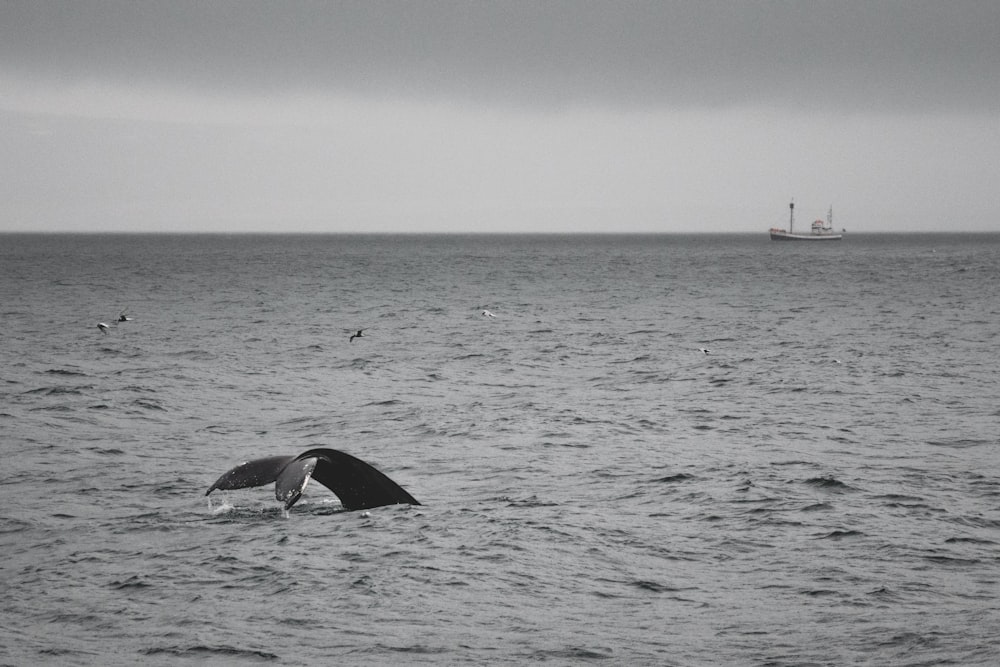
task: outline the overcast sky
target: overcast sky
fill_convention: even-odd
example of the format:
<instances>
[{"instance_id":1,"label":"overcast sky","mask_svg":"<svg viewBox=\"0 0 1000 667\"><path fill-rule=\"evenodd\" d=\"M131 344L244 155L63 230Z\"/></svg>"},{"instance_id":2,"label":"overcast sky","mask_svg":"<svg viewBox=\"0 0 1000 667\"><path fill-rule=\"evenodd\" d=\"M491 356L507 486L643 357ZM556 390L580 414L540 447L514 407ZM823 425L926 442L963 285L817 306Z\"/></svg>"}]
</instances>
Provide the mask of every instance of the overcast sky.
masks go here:
<instances>
[{"instance_id":1,"label":"overcast sky","mask_svg":"<svg viewBox=\"0 0 1000 667\"><path fill-rule=\"evenodd\" d=\"M787 223L787 203L792 196L803 224L835 207L835 225L853 231L1000 231L1000 2L993 0L735 2L589 2L584 0L509 2L310 2L241 0L145 2L1 0L0 22L0 231L106 231L525 232L758 232Z\"/></svg>"}]
</instances>

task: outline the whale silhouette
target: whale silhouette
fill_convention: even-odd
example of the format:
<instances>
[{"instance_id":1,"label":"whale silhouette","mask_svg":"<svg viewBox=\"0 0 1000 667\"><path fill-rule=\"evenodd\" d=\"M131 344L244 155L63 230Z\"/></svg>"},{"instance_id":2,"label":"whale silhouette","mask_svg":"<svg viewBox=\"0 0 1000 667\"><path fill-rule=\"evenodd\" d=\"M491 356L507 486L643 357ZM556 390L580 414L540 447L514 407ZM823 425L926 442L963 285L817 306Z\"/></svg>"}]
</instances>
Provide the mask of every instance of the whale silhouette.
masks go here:
<instances>
[{"instance_id":1,"label":"whale silhouette","mask_svg":"<svg viewBox=\"0 0 1000 667\"><path fill-rule=\"evenodd\" d=\"M421 505L415 498L384 474L363 460L334 449L318 448L308 450L296 456L274 456L248 461L233 468L218 478L206 492L206 497L216 489L227 490L261 486L275 482L275 498L282 503L287 511L299 500L310 479L315 479L333 492L341 502L345 510L358 510L396 504Z\"/></svg>"}]
</instances>

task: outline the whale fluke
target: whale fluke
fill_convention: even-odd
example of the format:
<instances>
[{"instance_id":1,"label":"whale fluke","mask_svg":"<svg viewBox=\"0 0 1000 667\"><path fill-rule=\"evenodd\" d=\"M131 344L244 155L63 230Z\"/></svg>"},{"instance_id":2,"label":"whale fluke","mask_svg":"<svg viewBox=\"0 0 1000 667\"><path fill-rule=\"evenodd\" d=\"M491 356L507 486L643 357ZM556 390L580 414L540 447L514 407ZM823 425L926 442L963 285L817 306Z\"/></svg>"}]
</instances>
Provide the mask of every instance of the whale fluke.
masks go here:
<instances>
[{"instance_id":1,"label":"whale fluke","mask_svg":"<svg viewBox=\"0 0 1000 667\"><path fill-rule=\"evenodd\" d=\"M297 502L307 485L318 463L318 459L314 457L307 458L297 458L283 468L275 482L275 496L278 501L284 503L286 510Z\"/></svg>"},{"instance_id":2,"label":"whale fluke","mask_svg":"<svg viewBox=\"0 0 1000 667\"><path fill-rule=\"evenodd\" d=\"M310 449L297 456L275 456L249 461L235 467L220 476L207 491L206 495L217 489L226 490L261 486L275 482L275 498L284 504L286 510L292 507L299 499L310 479L314 479L325 486L337 496L346 510L368 509L393 504L421 504L410 494L380 471L364 461L341 451L324 448Z\"/></svg>"},{"instance_id":3,"label":"whale fluke","mask_svg":"<svg viewBox=\"0 0 1000 667\"><path fill-rule=\"evenodd\" d=\"M273 456L271 457L249 461L235 467L219 477L206 493L206 496L216 489L227 490L261 486L275 481L282 470L290 463L295 460L295 456Z\"/></svg>"}]
</instances>

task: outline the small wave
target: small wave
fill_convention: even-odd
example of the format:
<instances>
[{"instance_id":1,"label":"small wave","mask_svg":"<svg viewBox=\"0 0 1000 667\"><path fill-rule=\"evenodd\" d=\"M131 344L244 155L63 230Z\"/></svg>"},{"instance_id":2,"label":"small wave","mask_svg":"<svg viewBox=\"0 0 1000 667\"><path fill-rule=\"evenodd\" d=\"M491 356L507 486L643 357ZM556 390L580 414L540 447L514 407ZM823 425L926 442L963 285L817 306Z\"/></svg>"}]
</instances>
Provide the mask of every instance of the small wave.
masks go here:
<instances>
[{"instance_id":1,"label":"small wave","mask_svg":"<svg viewBox=\"0 0 1000 667\"><path fill-rule=\"evenodd\" d=\"M928 445L938 447L944 447L960 449L996 444L996 440L964 438L949 440L932 440L927 442Z\"/></svg>"},{"instance_id":2,"label":"small wave","mask_svg":"<svg viewBox=\"0 0 1000 667\"><path fill-rule=\"evenodd\" d=\"M640 363L644 363L652 361L653 357L647 354L642 355L626 360L619 360L610 362L613 364L623 364Z\"/></svg>"},{"instance_id":3,"label":"small wave","mask_svg":"<svg viewBox=\"0 0 1000 667\"><path fill-rule=\"evenodd\" d=\"M23 395L42 395L46 396L55 395L82 395L83 390L92 389L94 385L79 385L74 387L55 386L51 387L42 387L24 392Z\"/></svg>"},{"instance_id":4,"label":"small wave","mask_svg":"<svg viewBox=\"0 0 1000 667\"><path fill-rule=\"evenodd\" d=\"M873 496L873 500L881 500L888 501L894 504L903 503L922 503L924 499L920 497L902 494L884 494L880 495Z\"/></svg>"},{"instance_id":5,"label":"small wave","mask_svg":"<svg viewBox=\"0 0 1000 667\"><path fill-rule=\"evenodd\" d=\"M826 540L827 539L837 541L849 538L860 537L864 536L864 533L852 530L835 530L817 537L816 539Z\"/></svg>"},{"instance_id":6,"label":"small wave","mask_svg":"<svg viewBox=\"0 0 1000 667\"><path fill-rule=\"evenodd\" d=\"M958 566L969 566L976 565L980 563L979 559L969 558L963 558L939 555L929 555L924 557L925 560L941 565Z\"/></svg>"},{"instance_id":7,"label":"small wave","mask_svg":"<svg viewBox=\"0 0 1000 667\"><path fill-rule=\"evenodd\" d=\"M559 505L556 502L540 500L537 496L533 496L525 499L517 499L505 498L509 507L529 508L548 507L554 507Z\"/></svg>"},{"instance_id":8,"label":"small wave","mask_svg":"<svg viewBox=\"0 0 1000 667\"><path fill-rule=\"evenodd\" d=\"M31 407L30 412L73 412L74 408L70 406L66 405L54 405L52 406L44 406L32 408Z\"/></svg>"},{"instance_id":9,"label":"small wave","mask_svg":"<svg viewBox=\"0 0 1000 667\"><path fill-rule=\"evenodd\" d=\"M995 541L986 539L970 537L953 537L945 540L945 543L962 543L967 544L990 545L998 544Z\"/></svg>"},{"instance_id":10,"label":"small wave","mask_svg":"<svg viewBox=\"0 0 1000 667\"><path fill-rule=\"evenodd\" d=\"M137 393L156 393L156 389L139 385L130 384L122 387L121 391Z\"/></svg>"},{"instance_id":11,"label":"small wave","mask_svg":"<svg viewBox=\"0 0 1000 667\"><path fill-rule=\"evenodd\" d=\"M206 351L198 349L190 349L171 353L166 356L197 361L203 361L215 359L216 355Z\"/></svg>"},{"instance_id":12,"label":"small wave","mask_svg":"<svg viewBox=\"0 0 1000 667\"><path fill-rule=\"evenodd\" d=\"M540 443L539 447L548 448L557 447L562 448L583 449L587 449L593 446L585 442L565 442L559 443L547 440Z\"/></svg>"},{"instance_id":13,"label":"small wave","mask_svg":"<svg viewBox=\"0 0 1000 667\"><path fill-rule=\"evenodd\" d=\"M142 649L140 653L149 656L168 656L180 658L195 658L210 659L216 657L236 658L241 660L274 661L279 659L278 655L261 650L249 649L242 649L226 645L218 646L195 645L187 647L173 646Z\"/></svg>"},{"instance_id":14,"label":"small wave","mask_svg":"<svg viewBox=\"0 0 1000 667\"><path fill-rule=\"evenodd\" d=\"M881 598L893 598L897 597L895 593L887 587L883 586L873 590L868 593L869 595Z\"/></svg>"},{"instance_id":15,"label":"small wave","mask_svg":"<svg viewBox=\"0 0 1000 667\"><path fill-rule=\"evenodd\" d=\"M631 586L647 591L658 593L669 592L678 592L680 589L649 580L637 580L630 582Z\"/></svg>"},{"instance_id":16,"label":"small wave","mask_svg":"<svg viewBox=\"0 0 1000 667\"><path fill-rule=\"evenodd\" d=\"M695 479L693 475L682 473L671 475L655 479L650 481L656 483L675 483Z\"/></svg>"},{"instance_id":17,"label":"small wave","mask_svg":"<svg viewBox=\"0 0 1000 667\"><path fill-rule=\"evenodd\" d=\"M814 462L800 459L789 459L791 460L774 461L769 464L772 466L804 466L811 467L815 466Z\"/></svg>"},{"instance_id":18,"label":"small wave","mask_svg":"<svg viewBox=\"0 0 1000 667\"><path fill-rule=\"evenodd\" d=\"M803 591L803 595L804 594L811 597L817 597L836 596L841 594L839 592L831 589L811 589Z\"/></svg>"},{"instance_id":19,"label":"small wave","mask_svg":"<svg viewBox=\"0 0 1000 667\"><path fill-rule=\"evenodd\" d=\"M569 647L562 649L555 649L536 651L534 657L539 661L546 661L551 660L576 662L580 661L601 660L609 660L613 659L612 650L608 648L593 649L581 647Z\"/></svg>"},{"instance_id":20,"label":"small wave","mask_svg":"<svg viewBox=\"0 0 1000 667\"><path fill-rule=\"evenodd\" d=\"M209 495L208 500L209 509L212 515L217 515L229 513L237 508L227 500L224 499L218 507L214 507L210 496Z\"/></svg>"},{"instance_id":21,"label":"small wave","mask_svg":"<svg viewBox=\"0 0 1000 667\"><path fill-rule=\"evenodd\" d=\"M805 512L820 511L824 511L828 510L833 509L833 506L827 503L814 503L804 507L799 510Z\"/></svg>"},{"instance_id":22,"label":"small wave","mask_svg":"<svg viewBox=\"0 0 1000 667\"><path fill-rule=\"evenodd\" d=\"M118 580L114 581L109 584L110 587L117 590L147 588L151 586L150 584L136 575L133 575L124 580Z\"/></svg>"},{"instance_id":23,"label":"small wave","mask_svg":"<svg viewBox=\"0 0 1000 667\"><path fill-rule=\"evenodd\" d=\"M47 374L53 375L68 376L86 376L87 373L66 369L52 368L44 372Z\"/></svg>"},{"instance_id":24,"label":"small wave","mask_svg":"<svg viewBox=\"0 0 1000 667\"><path fill-rule=\"evenodd\" d=\"M826 476L807 479L803 482L807 485L831 491L852 491L856 489L840 481L833 477Z\"/></svg>"},{"instance_id":25,"label":"small wave","mask_svg":"<svg viewBox=\"0 0 1000 667\"><path fill-rule=\"evenodd\" d=\"M208 432L218 434L225 434L234 432L238 430L231 427L218 424L211 424L195 430L197 433Z\"/></svg>"},{"instance_id":26,"label":"small wave","mask_svg":"<svg viewBox=\"0 0 1000 667\"><path fill-rule=\"evenodd\" d=\"M53 657L65 658L69 656L73 656L79 653L82 653L86 655L93 655L88 652L74 650L74 649L54 647L47 647L39 650L38 653L41 655Z\"/></svg>"},{"instance_id":27,"label":"small wave","mask_svg":"<svg viewBox=\"0 0 1000 667\"><path fill-rule=\"evenodd\" d=\"M447 653L450 649L436 647L432 647L420 644L408 646L397 646L381 645L380 649L401 653L410 653L422 655L431 655Z\"/></svg>"},{"instance_id":28,"label":"small wave","mask_svg":"<svg viewBox=\"0 0 1000 667\"><path fill-rule=\"evenodd\" d=\"M309 426L317 424L315 418L311 416L301 416L279 422L279 426L292 426L303 425Z\"/></svg>"},{"instance_id":29,"label":"small wave","mask_svg":"<svg viewBox=\"0 0 1000 667\"><path fill-rule=\"evenodd\" d=\"M105 455L122 455L125 453L122 449L114 448L90 447L92 448L87 448L88 450L98 454Z\"/></svg>"},{"instance_id":30,"label":"small wave","mask_svg":"<svg viewBox=\"0 0 1000 667\"><path fill-rule=\"evenodd\" d=\"M19 519L5 518L0 518L0 535L3 535L20 532L28 530L32 527L31 523Z\"/></svg>"}]
</instances>

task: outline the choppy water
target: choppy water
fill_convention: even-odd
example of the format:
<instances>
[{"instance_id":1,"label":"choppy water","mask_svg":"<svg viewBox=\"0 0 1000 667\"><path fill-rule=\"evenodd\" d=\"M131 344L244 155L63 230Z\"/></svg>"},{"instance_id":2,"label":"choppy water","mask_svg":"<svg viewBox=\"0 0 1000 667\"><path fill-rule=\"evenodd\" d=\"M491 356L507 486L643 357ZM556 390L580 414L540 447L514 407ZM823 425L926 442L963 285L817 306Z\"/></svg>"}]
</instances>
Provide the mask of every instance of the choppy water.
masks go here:
<instances>
[{"instance_id":1,"label":"choppy water","mask_svg":"<svg viewBox=\"0 0 1000 667\"><path fill-rule=\"evenodd\" d=\"M0 584L0 664L516 664L529 662L673 665L992 665L1000 661L1000 374L1000 236L852 236L839 244L774 244L762 236L491 237L0 236L0 370ZM295 453L319 444L348 451L377 465L425 504L348 513L318 484L285 517L267 488L203 496L218 475L246 458ZM127 306L133 319L102 334L95 326ZM351 330L368 326L365 338L348 343Z\"/></svg>"}]
</instances>

